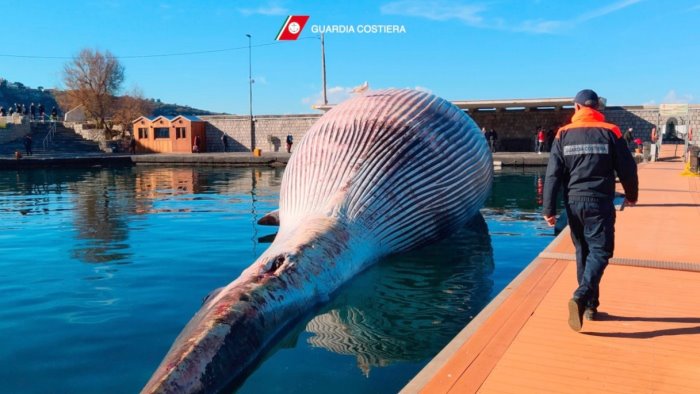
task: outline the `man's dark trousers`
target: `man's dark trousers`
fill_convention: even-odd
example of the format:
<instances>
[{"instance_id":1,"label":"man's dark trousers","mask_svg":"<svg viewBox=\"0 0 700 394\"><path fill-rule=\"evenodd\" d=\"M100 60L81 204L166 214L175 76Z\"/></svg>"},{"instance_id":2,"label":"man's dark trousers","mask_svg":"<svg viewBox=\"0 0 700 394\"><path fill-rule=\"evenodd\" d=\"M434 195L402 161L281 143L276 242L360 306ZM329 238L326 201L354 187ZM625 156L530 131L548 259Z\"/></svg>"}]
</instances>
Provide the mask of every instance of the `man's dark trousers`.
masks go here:
<instances>
[{"instance_id":1,"label":"man's dark trousers","mask_svg":"<svg viewBox=\"0 0 700 394\"><path fill-rule=\"evenodd\" d=\"M566 208L572 239L576 248L577 270L577 278L579 286L574 293L574 298L578 299L584 307L597 308L599 304L599 286L603 273L614 250L614 229L616 214L612 200L603 199L603 200L590 199L589 201L580 201L576 200L568 202Z\"/></svg>"}]
</instances>

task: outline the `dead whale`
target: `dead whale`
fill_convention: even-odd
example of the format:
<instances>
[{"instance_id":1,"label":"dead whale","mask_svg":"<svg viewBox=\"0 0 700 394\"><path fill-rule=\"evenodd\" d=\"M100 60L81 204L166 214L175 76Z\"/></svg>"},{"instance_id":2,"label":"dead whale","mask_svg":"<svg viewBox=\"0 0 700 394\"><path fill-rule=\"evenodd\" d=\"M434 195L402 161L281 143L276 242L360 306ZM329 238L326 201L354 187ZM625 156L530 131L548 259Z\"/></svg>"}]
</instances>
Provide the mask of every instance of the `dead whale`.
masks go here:
<instances>
[{"instance_id":1,"label":"dead whale","mask_svg":"<svg viewBox=\"0 0 700 394\"><path fill-rule=\"evenodd\" d=\"M234 281L210 296L180 334L142 392L163 393L217 392L241 376L284 330L313 306L328 300L332 293L358 273L384 256L408 250L437 240L461 227L478 212L490 190L493 172L491 154L478 127L465 113L447 101L429 93L406 89L391 89L366 93L340 104L320 118L305 135L287 165L280 190L279 231L271 246Z\"/></svg>"}]
</instances>

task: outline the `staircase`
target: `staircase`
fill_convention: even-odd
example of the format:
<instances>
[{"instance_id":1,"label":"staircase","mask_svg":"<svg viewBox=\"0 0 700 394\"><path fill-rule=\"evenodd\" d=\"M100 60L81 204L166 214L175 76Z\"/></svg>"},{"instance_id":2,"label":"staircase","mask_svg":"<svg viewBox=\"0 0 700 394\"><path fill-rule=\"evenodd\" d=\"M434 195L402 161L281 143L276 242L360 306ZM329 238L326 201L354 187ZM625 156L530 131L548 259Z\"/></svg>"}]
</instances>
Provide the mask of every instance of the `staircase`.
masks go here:
<instances>
[{"instance_id":1,"label":"staircase","mask_svg":"<svg viewBox=\"0 0 700 394\"><path fill-rule=\"evenodd\" d=\"M48 122L43 123L37 122L33 122L31 126L31 134L33 142L33 155L46 156L79 155L101 153L98 143L83 138L72 129L64 127L62 123L58 122L54 123L55 127L52 137L46 138L52 127L52 123ZM15 150L19 150L24 156L25 152L22 137L20 139L0 145L0 156L14 155Z\"/></svg>"}]
</instances>

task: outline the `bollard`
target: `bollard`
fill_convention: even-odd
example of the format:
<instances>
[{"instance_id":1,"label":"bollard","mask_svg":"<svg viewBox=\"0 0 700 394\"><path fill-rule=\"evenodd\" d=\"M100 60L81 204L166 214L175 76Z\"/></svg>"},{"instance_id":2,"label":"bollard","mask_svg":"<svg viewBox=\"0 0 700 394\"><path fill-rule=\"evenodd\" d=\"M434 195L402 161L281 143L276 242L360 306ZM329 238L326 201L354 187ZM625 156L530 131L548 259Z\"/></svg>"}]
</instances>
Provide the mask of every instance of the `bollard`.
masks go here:
<instances>
[{"instance_id":1,"label":"bollard","mask_svg":"<svg viewBox=\"0 0 700 394\"><path fill-rule=\"evenodd\" d=\"M644 141L642 150L643 160L646 161L650 161L651 159L651 145L653 145L649 142L645 142Z\"/></svg>"},{"instance_id":2,"label":"bollard","mask_svg":"<svg viewBox=\"0 0 700 394\"><path fill-rule=\"evenodd\" d=\"M695 173L697 174L698 172L698 157L700 154L700 147L693 145L689 148L690 154L690 170Z\"/></svg>"}]
</instances>

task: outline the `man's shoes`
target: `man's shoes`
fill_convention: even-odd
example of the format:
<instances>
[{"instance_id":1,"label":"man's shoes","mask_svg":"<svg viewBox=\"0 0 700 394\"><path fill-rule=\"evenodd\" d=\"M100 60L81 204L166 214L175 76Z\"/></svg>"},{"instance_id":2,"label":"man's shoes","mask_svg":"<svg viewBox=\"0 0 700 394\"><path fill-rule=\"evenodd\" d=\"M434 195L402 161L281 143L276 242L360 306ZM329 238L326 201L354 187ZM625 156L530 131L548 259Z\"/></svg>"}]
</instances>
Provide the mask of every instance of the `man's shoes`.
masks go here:
<instances>
[{"instance_id":1,"label":"man's shoes","mask_svg":"<svg viewBox=\"0 0 700 394\"><path fill-rule=\"evenodd\" d=\"M588 308L585 308L584 314L583 316L585 320L589 321L593 321L596 319L597 315L597 309L593 307L587 307Z\"/></svg>"},{"instance_id":2,"label":"man's shoes","mask_svg":"<svg viewBox=\"0 0 700 394\"><path fill-rule=\"evenodd\" d=\"M573 298L569 300L568 305L569 317L568 321L569 325L574 331L579 332L582 327L582 319L584 311L584 308L581 302L577 298Z\"/></svg>"}]
</instances>

